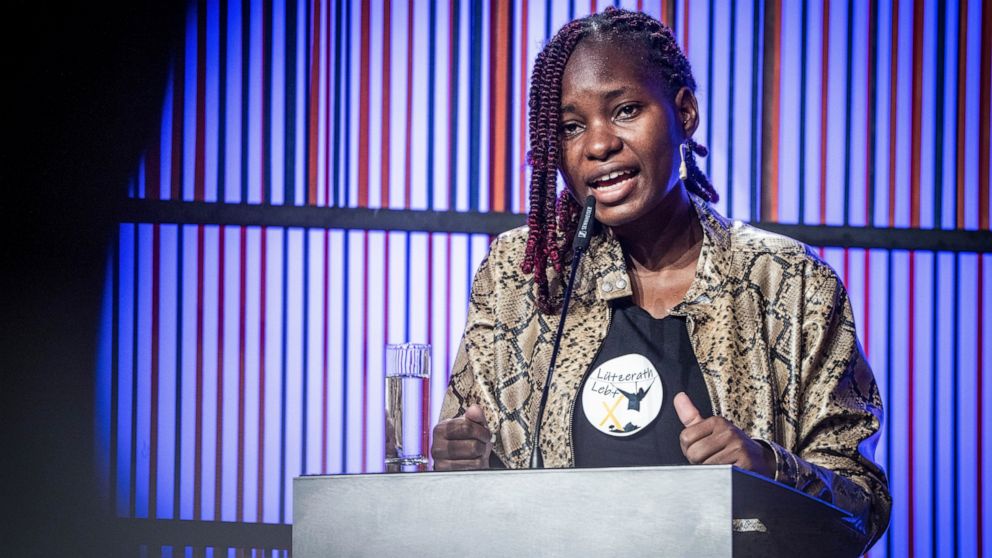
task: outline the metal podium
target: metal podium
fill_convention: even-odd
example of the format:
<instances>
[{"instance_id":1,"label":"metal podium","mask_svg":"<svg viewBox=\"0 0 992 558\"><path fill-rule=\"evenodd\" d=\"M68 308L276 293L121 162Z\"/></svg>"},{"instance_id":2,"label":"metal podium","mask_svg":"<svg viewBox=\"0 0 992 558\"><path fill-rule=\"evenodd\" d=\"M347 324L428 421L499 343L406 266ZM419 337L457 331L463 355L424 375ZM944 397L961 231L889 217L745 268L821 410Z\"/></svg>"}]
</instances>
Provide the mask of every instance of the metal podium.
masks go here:
<instances>
[{"instance_id":1,"label":"metal podium","mask_svg":"<svg viewBox=\"0 0 992 558\"><path fill-rule=\"evenodd\" d=\"M596 469L510 470L436 473L405 473L299 477L294 480L293 553L294 558L338 556L501 556L622 557L856 556L866 541L846 511L760 476L729 466L681 466Z\"/></svg>"}]
</instances>

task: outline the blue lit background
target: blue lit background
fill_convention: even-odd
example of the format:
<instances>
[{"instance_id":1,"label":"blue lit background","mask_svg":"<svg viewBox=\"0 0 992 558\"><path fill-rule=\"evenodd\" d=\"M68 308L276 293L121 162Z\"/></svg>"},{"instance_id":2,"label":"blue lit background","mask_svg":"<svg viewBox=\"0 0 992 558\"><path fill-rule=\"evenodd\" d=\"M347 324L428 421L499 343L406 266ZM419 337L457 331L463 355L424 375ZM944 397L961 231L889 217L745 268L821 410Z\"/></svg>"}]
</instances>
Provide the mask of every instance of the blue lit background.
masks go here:
<instances>
[{"instance_id":1,"label":"blue lit background","mask_svg":"<svg viewBox=\"0 0 992 558\"><path fill-rule=\"evenodd\" d=\"M379 471L383 460L382 361L385 342L430 342L434 349L433 410L438 409L465 317L471 275L488 247L488 235L136 223L121 223L109 258L99 357L97 424L106 492L119 517L290 523L292 478L301 474ZM538 1L349 3L213 0L191 7L163 102L160 131L133 173L131 197L195 202L525 212L521 91L542 40L571 17L588 13L591 3ZM990 11L988 2L710 2L620 2L671 22L693 65L703 121L697 136L712 152L703 164L722 196L718 209L733 218L791 223L987 230L988 218L988 106ZM990 378L992 255L824 248L823 255L841 274L850 291L861 339L883 390L887 420L877 456L889 473L894 503L891 527L870 555L989 555ZM769 9L781 9L781 23L766 20ZM761 126L778 121L769 137Z\"/></svg>"}]
</instances>

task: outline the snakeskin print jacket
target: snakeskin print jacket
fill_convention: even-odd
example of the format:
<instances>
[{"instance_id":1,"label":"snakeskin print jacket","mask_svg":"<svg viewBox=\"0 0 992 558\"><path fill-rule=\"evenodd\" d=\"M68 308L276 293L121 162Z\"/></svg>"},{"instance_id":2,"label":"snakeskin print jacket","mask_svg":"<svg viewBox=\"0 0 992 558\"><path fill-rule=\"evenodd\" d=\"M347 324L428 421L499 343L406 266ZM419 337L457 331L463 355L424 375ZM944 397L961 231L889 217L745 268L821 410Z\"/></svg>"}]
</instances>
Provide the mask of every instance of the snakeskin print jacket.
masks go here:
<instances>
[{"instance_id":1,"label":"snakeskin print jacket","mask_svg":"<svg viewBox=\"0 0 992 558\"><path fill-rule=\"evenodd\" d=\"M891 506L885 473L873 459L883 414L879 391L857 337L851 307L844 287L834 271L799 242L721 217L702 199L691 196L705 235L695 277L684 299L670 313L686 317L688 332L715 412L775 451L775 480L853 512L870 545L886 530ZM474 277L466 326L439 418L457 417L471 404L480 403L495 439L493 452L509 468L525 468L529 465L531 436L559 318L537 311L533 278L521 271L527 236L526 227L500 234ZM608 233L595 236L579 268L543 421L541 447L546 467L573 467L571 424L580 385L610 327L612 301L633 295L622 248ZM551 291L562 292L561 277L551 276Z\"/></svg>"}]
</instances>

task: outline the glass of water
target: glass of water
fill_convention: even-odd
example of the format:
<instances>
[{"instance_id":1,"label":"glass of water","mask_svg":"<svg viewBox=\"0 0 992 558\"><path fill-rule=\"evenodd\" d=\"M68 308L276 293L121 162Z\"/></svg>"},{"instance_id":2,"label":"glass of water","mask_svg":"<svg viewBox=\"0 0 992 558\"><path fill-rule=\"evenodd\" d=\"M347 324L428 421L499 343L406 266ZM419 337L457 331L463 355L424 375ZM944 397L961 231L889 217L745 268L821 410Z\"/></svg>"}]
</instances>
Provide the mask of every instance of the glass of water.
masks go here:
<instances>
[{"instance_id":1,"label":"glass of water","mask_svg":"<svg viewBox=\"0 0 992 558\"><path fill-rule=\"evenodd\" d=\"M431 347L427 344L387 344L386 349L385 424L386 434L385 463L387 472L409 472L426 470L428 460L430 425L430 395Z\"/></svg>"}]
</instances>

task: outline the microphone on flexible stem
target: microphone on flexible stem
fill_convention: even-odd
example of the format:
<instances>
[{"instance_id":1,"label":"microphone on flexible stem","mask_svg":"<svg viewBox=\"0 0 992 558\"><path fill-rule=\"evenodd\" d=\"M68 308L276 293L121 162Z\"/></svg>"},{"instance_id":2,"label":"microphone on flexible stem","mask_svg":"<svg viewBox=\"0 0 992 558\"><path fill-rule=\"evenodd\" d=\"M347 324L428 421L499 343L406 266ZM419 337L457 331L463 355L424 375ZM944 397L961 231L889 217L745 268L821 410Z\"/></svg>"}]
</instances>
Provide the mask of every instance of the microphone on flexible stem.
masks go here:
<instances>
[{"instance_id":1,"label":"microphone on flexible stem","mask_svg":"<svg viewBox=\"0 0 992 558\"><path fill-rule=\"evenodd\" d=\"M530 468L543 468L543 458L540 448L540 436L543 413L545 408L554 371L557 356L567 314L573 286L581 258L589 245L595 220L594 217L596 201L593 195L588 195L585 201L578 228L573 241L573 247L574 251L571 266L570 276L565 289L561 313L550 361L542 393L534 428L532 453L530 463Z\"/></svg>"}]
</instances>

